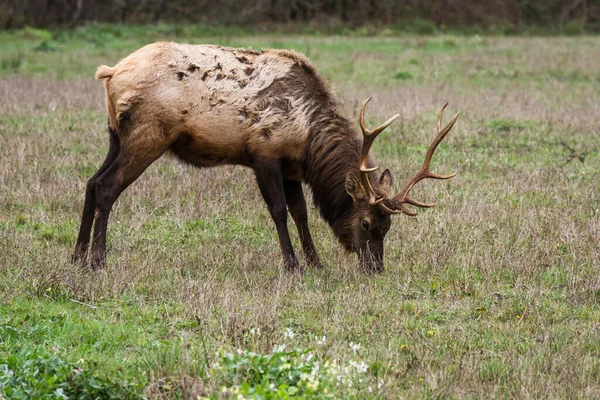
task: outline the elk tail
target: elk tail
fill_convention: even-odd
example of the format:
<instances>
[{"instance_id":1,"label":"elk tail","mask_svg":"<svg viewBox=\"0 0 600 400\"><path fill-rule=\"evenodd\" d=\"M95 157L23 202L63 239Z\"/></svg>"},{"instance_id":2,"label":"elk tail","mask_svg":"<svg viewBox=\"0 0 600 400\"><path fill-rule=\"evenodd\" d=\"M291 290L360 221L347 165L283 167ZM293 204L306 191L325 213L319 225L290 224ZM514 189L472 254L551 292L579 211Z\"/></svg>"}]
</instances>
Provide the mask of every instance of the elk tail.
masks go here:
<instances>
[{"instance_id":1,"label":"elk tail","mask_svg":"<svg viewBox=\"0 0 600 400\"><path fill-rule=\"evenodd\" d=\"M109 122L109 126L115 133L118 129L118 125L116 113L115 106L111 100L108 90L108 83L110 79L115 73L115 69L102 64L98 68L94 77L99 80L104 79L106 106Z\"/></svg>"},{"instance_id":2,"label":"elk tail","mask_svg":"<svg viewBox=\"0 0 600 400\"><path fill-rule=\"evenodd\" d=\"M109 79L113 76L115 72L114 68L109 67L105 65L102 65L98 67L98 68L95 75L95 78L99 80L102 79Z\"/></svg>"}]
</instances>

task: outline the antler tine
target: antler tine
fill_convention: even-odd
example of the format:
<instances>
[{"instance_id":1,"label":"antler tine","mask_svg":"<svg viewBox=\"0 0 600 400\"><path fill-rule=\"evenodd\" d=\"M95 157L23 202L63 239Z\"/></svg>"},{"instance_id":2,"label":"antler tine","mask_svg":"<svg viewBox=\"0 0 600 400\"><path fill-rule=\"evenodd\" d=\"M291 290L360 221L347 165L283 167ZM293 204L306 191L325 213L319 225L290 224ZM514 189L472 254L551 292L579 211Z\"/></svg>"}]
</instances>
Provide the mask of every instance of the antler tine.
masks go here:
<instances>
[{"instance_id":1,"label":"antler tine","mask_svg":"<svg viewBox=\"0 0 600 400\"><path fill-rule=\"evenodd\" d=\"M413 216L417 214L407 209L403 204L410 204L418 207L427 208L435 206L435 203L424 203L417 201L410 197L409 193L416 183L426 178L437 179L449 179L455 176L456 173L448 175L434 174L429 169L432 158L438 146L453 127L461 112L457 112L448 124L442 129L441 127L443 115L448 102L440 110L438 118L437 127L438 133L429 147L423 163L418 172L409 180L405 186L390 202L391 207L385 206L386 211L396 214L402 213Z\"/></svg>"},{"instance_id":2,"label":"antler tine","mask_svg":"<svg viewBox=\"0 0 600 400\"><path fill-rule=\"evenodd\" d=\"M448 175L440 175L431 173L429 170L430 163L434 153L438 146L445 137L450 131L453 127L457 120L460 114L460 111L456 113L448 124L442 129L441 128L442 120L445 109L449 103L445 103L441 109L439 113L437 126L438 128L438 134L433 141L430 146L426 155L423 165L422 170L425 166L425 171L428 175L426 177L437 179L449 179L455 176L456 173Z\"/></svg>"},{"instance_id":3,"label":"antler tine","mask_svg":"<svg viewBox=\"0 0 600 400\"><path fill-rule=\"evenodd\" d=\"M360 154L360 169L363 182L370 204L377 204L384 200L384 197L376 193L371 184L369 178L369 173L378 170L378 166L368 168L368 155L372 144L374 140L379 134L399 117L398 113L373 130L368 129L364 119L366 108L372 97L366 98L361 105L359 122L363 135L363 141Z\"/></svg>"}]
</instances>

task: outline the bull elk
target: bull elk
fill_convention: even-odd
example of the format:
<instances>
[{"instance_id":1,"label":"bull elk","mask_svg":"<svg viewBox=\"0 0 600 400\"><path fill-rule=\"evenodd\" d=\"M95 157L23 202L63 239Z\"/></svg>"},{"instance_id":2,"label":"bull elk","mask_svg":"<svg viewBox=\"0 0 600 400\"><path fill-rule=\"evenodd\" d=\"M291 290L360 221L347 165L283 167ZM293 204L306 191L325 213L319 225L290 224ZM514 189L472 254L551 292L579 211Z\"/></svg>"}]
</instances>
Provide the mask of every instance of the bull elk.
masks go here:
<instances>
[{"instance_id":1,"label":"bull elk","mask_svg":"<svg viewBox=\"0 0 600 400\"><path fill-rule=\"evenodd\" d=\"M169 42L148 45L126 57L114 67L99 66L95 78L104 80L110 142L108 154L103 164L87 183L81 225L72 261L85 264L93 224L92 268L104 268L108 218L112 207L119 195L142 174L148 166L166 152L171 152L185 162L200 167L234 164L253 168L260 191L276 226L285 266L292 271L299 268L287 227L287 210L295 221L306 260L312 266L321 266L307 223L307 209L302 187L302 181L312 188L314 202L340 242L349 251L357 252L362 268L375 271L383 270L384 238L390 227L391 214L416 214L405 206L433 207L412 198L410 192L414 185L425 178L448 179L455 175L436 175L428 169L437 146L456 123L458 112L442 130L441 123L445 105L439 113L437 135L429 148L422 167L397 195L391 196L392 177L388 168L378 177L375 171L379 168L369 159L369 150L376 137L399 116L394 116L375 129L368 129L365 123L365 110L370 98L363 103L359 113L363 138L361 142L350 122L339 113L338 104L326 83L303 55L288 50L266 50L261 52L208 45L188 45Z\"/></svg>"}]
</instances>

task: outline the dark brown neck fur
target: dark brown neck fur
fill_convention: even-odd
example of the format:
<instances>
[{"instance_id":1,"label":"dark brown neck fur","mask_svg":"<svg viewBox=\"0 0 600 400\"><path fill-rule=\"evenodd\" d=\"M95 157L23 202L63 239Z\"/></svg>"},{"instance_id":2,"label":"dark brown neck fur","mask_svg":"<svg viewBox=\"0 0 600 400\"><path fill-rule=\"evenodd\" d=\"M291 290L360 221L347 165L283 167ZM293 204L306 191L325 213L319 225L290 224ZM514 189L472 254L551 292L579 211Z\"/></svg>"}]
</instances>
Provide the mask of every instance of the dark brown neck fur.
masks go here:
<instances>
[{"instance_id":1,"label":"dark brown neck fur","mask_svg":"<svg viewBox=\"0 0 600 400\"><path fill-rule=\"evenodd\" d=\"M268 90L277 94L286 93L293 97L300 97L314 105L310 115L311 123L308 143L305 151L302 169L303 180L311 186L314 202L323 217L332 228L336 236L347 250L352 250L353 244L353 200L345 188L346 175L351 171L359 178L360 141L350 122L337 112L339 105L327 84L304 59L296 60L298 65L290 71L284 82L274 82Z\"/></svg>"},{"instance_id":2,"label":"dark brown neck fur","mask_svg":"<svg viewBox=\"0 0 600 400\"><path fill-rule=\"evenodd\" d=\"M348 120L333 112L329 116L320 118L321 123L315 123L313 129L305 156L303 168L303 179L312 187L314 203L319 209L322 216L329 224L340 241L349 250L351 250L352 242L352 234L353 200L344 187L347 173L351 172L360 177L359 160L360 143Z\"/></svg>"}]
</instances>

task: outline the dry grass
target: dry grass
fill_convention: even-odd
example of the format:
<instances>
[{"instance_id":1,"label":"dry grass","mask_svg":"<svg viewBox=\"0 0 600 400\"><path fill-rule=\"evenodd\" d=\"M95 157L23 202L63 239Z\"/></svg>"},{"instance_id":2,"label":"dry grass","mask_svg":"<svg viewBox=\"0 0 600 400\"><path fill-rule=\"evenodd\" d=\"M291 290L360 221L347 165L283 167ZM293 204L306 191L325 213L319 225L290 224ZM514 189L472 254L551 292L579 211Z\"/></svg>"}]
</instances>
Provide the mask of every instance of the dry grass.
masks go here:
<instances>
[{"instance_id":1,"label":"dry grass","mask_svg":"<svg viewBox=\"0 0 600 400\"><path fill-rule=\"evenodd\" d=\"M84 271L67 263L75 241L86 180L101 162L108 145L100 84L89 79L68 81L16 76L0 79L0 252L2 307L10 314L24 297L38 296L41 301L72 299L99 307L93 318L132 323L136 313L152 309L166 326L163 338L182 348L206 339L211 350L246 348L249 328L261 328L263 334L252 346L265 352L281 341L281 334L288 326L297 332L297 346L314 346L314 338L326 335L329 343L318 351L332 359L347 360L357 357L347 343L361 343L360 358L381 366L384 384L379 393L382 397L495 397L552 398L600 396L600 308L600 226L598 136L600 78L598 38L484 38L474 44L470 38L432 38L431 43L455 43L455 48L419 46L421 38L406 38L396 53L370 51L371 43L388 39L356 39L356 49L314 53L354 119L359 101L373 94L370 119L380 122L399 110L403 117L374 147L378 159L395 173L397 186L417 167L435 127L435 112L445 102L464 111L447 144L440 149L435 168L441 172L459 170L458 177L447 183L425 184L420 196L438 200L439 206L414 218L396 217L386 242L386 272L379 277L360 273L354 256L346 256L314 209L309 221L326 270L290 276L282 271L276 233L249 170L236 167L198 170L161 158L116 203L109 226L108 269L100 272ZM167 360L161 364L149 355L152 380L192 375L191 361ZM414 69L412 81L394 81L392 77L367 80L368 68L383 68ZM563 167L567 155L561 140L588 154L584 164L574 161ZM349 58L354 62L351 82L331 68ZM299 48L314 40L321 48L336 44L331 39L297 38ZM300 249L294 226L289 225L299 253ZM139 328L153 329L151 322ZM252 43L253 38L235 40Z\"/></svg>"}]
</instances>

